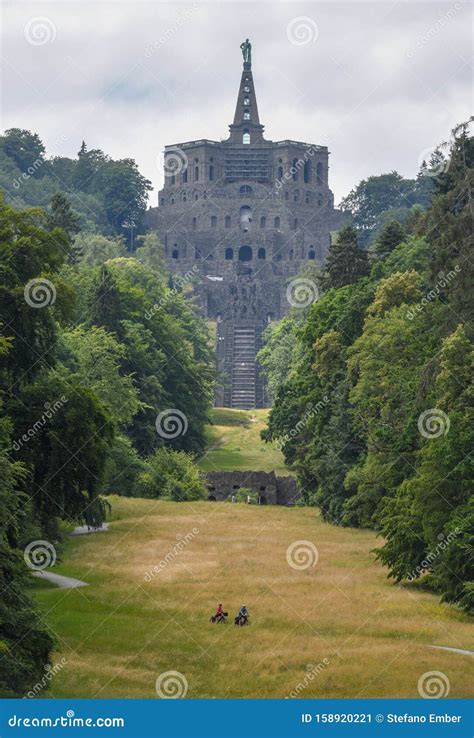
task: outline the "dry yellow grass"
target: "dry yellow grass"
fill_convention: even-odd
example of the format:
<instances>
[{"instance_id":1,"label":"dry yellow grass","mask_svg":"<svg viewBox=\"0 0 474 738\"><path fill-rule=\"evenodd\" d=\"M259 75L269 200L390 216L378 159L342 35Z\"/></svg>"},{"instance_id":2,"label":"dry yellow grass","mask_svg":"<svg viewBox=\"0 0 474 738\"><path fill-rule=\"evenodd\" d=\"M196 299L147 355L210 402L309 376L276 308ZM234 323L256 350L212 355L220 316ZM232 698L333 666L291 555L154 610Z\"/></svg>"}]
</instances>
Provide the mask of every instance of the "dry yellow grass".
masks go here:
<instances>
[{"instance_id":1,"label":"dry yellow grass","mask_svg":"<svg viewBox=\"0 0 474 738\"><path fill-rule=\"evenodd\" d=\"M372 532L333 527L321 521L315 509L264 507L202 502L184 503L113 498L113 520L109 533L71 540L58 571L90 582L91 587L75 590L41 589L36 593L61 644L56 658L66 657L67 663L56 678L48 697L155 697L155 679L164 671L177 670L187 678L189 697L285 697L297 689L300 697L418 697L417 681L427 671L444 671L451 685L450 697L468 697L473 693L466 675L473 657L429 649L429 643L472 649L472 621L453 607L439 604L438 598L426 592L394 586L369 551L378 543ZM315 567L297 571L287 564L287 547L296 540L308 540L318 548L319 560ZM247 628L211 625L208 618L218 601L233 615L241 603L249 607L253 624ZM192 533L191 540L148 582L144 576L172 551L177 541Z\"/></svg>"}]
</instances>

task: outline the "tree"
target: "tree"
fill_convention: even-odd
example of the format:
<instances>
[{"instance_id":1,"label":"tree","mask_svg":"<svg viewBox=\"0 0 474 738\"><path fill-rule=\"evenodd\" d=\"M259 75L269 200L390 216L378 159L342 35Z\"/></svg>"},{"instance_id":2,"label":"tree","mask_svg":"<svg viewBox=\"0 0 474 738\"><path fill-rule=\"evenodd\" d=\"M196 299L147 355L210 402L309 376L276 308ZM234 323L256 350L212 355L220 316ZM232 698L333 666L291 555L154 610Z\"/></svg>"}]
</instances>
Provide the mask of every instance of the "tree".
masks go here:
<instances>
[{"instance_id":1,"label":"tree","mask_svg":"<svg viewBox=\"0 0 474 738\"><path fill-rule=\"evenodd\" d=\"M331 244L327 258L323 282L324 287L326 290L352 284L368 274L369 268L367 254L363 249L359 248L357 241L357 230L352 226L348 225L339 231L335 242Z\"/></svg>"},{"instance_id":2,"label":"tree","mask_svg":"<svg viewBox=\"0 0 474 738\"><path fill-rule=\"evenodd\" d=\"M381 232L377 237L374 245L373 252L380 258L385 258L397 246L403 241L406 235L405 228L397 221L393 220L386 224L383 228Z\"/></svg>"},{"instance_id":3,"label":"tree","mask_svg":"<svg viewBox=\"0 0 474 738\"><path fill-rule=\"evenodd\" d=\"M16 164L22 173L26 173L32 177L43 177L46 173L43 165L45 164L45 148L41 140L37 134L24 129L12 128L5 131L5 133L1 138L1 144L4 151Z\"/></svg>"}]
</instances>

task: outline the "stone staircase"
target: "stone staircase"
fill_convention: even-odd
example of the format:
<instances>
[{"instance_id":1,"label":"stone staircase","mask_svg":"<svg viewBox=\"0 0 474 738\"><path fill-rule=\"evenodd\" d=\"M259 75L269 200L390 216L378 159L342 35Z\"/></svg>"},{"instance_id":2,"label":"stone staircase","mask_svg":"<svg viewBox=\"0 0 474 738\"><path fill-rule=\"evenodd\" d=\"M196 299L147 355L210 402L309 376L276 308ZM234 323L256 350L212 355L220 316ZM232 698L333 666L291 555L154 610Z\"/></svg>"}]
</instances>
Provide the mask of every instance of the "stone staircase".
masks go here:
<instances>
[{"instance_id":1,"label":"stone staircase","mask_svg":"<svg viewBox=\"0 0 474 738\"><path fill-rule=\"evenodd\" d=\"M241 327L235 326L233 330L231 377L231 407L243 409L251 409L256 407L256 368L255 364L256 350L256 332L255 327Z\"/></svg>"}]
</instances>

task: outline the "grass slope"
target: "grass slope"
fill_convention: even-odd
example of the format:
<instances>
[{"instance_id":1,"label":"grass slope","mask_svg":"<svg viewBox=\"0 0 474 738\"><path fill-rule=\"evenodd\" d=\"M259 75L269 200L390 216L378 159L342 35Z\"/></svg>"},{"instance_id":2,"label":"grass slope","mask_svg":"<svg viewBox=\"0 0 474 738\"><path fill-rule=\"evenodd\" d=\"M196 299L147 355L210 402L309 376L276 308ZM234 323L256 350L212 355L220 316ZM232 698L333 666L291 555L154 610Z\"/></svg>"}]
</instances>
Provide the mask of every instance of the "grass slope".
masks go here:
<instances>
[{"instance_id":1,"label":"grass slope","mask_svg":"<svg viewBox=\"0 0 474 738\"><path fill-rule=\"evenodd\" d=\"M439 604L437 597L414 588L400 588L388 582L385 571L369 552L378 542L373 532L333 527L323 522L313 508L283 508L207 502L185 503L119 498L110 498L114 509L109 533L71 538L57 572L88 581L91 586L77 590L39 589L36 594L47 619L57 635L60 649L56 660L67 659L45 697L156 697L155 682L160 673L174 669L185 675L189 685L188 697L286 697L300 685L308 685L298 693L302 697L417 697L418 678L427 671L442 671L450 681L450 697L469 697L473 692L465 673L472 664L471 657L430 649L428 643L472 649L472 621L453 607ZM316 545L320 556L316 567L297 571L287 564L286 552L290 543L307 539ZM218 601L232 614L243 602L250 608L252 627L212 626L207 620ZM175 543L194 530L191 541L147 582L145 574L172 552Z\"/></svg>"},{"instance_id":2,"label":"grass slope","mask_svg":"<svg viewBox=\"0 0 474 738\"><path fill-rule=\"evenodd\" d=\"M198 462L198 466L204 471L238 470L259 471L274 471L279 475L288 475L288 471L285 467L282 453L271 444L266 444L260 437L260 432L265 428L269 410L267 409L246 411L223 408L214 408L211 418L212 424L207 427L206 432L208 448L206 453Z\"/></svg>"}]
</instances>

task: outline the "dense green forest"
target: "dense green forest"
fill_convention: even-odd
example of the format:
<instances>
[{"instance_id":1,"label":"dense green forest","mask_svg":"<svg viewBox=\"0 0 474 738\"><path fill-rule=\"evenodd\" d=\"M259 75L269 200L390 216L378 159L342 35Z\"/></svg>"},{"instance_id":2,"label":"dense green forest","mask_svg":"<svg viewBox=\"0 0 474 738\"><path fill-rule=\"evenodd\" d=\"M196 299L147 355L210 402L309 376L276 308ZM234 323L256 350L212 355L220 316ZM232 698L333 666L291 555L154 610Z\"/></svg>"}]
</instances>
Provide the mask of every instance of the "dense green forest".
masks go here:
<instances>
[{"instance_id":1,"label":"dense green forest","mask_svg":"<svg viewBox=\"0 0 474 738\"><path fill-rule=\"evenodd\" d=\"M50 541L60 553L64 532L80 522L98 526L106 517L108 492L178 500L203 498L206 489L193 461L205 448L204 430L215 389L214 355L206 327L183 292L167 275L161 247L154 233L145 233L144 218L150 185L130 159L116 161L83 143L76 159L47 156L39 135L13 128L0 137L0 230L1 391L0 448L1 470L0 505L0 693L22 695L41 678L55 646L28 592L29 572L23 554L30 541ZM287 462L298 474L306 504L320 506L324 518L336 524L375 527L387 539L378 556L397 580L414 579L429 570L429 585L467 609L472 605L472 500L468 501L472 444L472 294L472 142L462 126L457 132L448 159L430 163L414 181L393 172L363 180L343 202L354 211L354 224L337 233L319 286L323 297L307 310L298 310L270 329L261 356L274 402L266 438L279 440ZM418 430L419 417L432 408L438 414L427 418L428 437ZM449 424L448 432L436 433L437 422ZM434 163L441 173L432 176Z\"/></svg>"},{"instance_id":2,"label":"dense green forest","mask_svg":"<svg viewBox=\"0 0 474 738\"><path fill-rule=\"evenodd\" d=\"M430 179L423 191L431 193L424 209L420 202L397 219L386 198L370 199L377 178L362 183L348 198L355 207L357 228L349 226L341 230L331 248L320 284L323 296L306 310L296 309L279 324L268 329L267 343L260 355L274 400L265 439L280 442L287 464L297 473L306 503L319 506L325 519L339 525L376 528L386 541L376 554L397 582L419 581L469 611L474 608L474 554L473 443L474 439L473 336L474 298L472 291L474 255L472 226L474 142L465 124L454 131L450 149L421 175ZM387 222L377 228L377 216ZM363 241L370 243L367 251L360 248Z\"/></svg>"},{"instance_id":3,"label":"dense green forest","mask_svg":"<svg viewBox=\"0 0 474 738\"><path fill-rule=\"evenodd\" d=\"M149 234L135 240L133 257L125 246L126 230L132 222L138 231L146 203L147 183L130 160L114 162L100 152L87 152L83 145L77 161L44 158L44 147L36 135L13 129L1 139L2 177L6 197L0 201L0 276L2 417L0 423L0 562L0 693L21 695L43 676L55 645L28 593L29 571L24 560L24 549L32 541L48 541L60 552L64 531L81 522L100 526L106 514L105 492L181 500L202 497L206 489L192 459L204 450L204 427L213 398L214 360L205 323L196 316L181 290L170 285L156 237ZM34 169L32 174L23 179L20 173Z\"/></svg>"}]
</instances>

